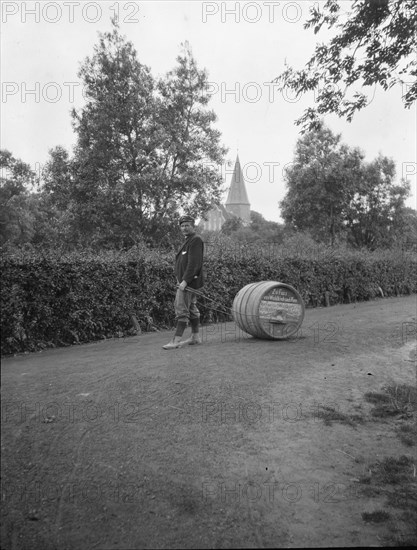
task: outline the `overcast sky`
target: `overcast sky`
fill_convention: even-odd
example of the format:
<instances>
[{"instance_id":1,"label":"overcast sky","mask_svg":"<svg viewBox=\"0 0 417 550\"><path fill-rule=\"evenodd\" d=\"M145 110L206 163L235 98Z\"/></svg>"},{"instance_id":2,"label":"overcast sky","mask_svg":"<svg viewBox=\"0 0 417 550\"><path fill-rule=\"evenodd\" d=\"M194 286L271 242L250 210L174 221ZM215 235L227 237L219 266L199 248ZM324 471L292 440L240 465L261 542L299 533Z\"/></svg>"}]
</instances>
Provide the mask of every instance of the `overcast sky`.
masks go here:
<instances>
[{"instance_id":1,"label":"overcast sky","mask_svg":"<svg viewBox=\"0 0 417 550\"><path fill-rule=\"evenodd\" d=\"M110 30L110 18L118 11L122 33L134 43L140 62L149 66L154 76L163 75L174 67L183 42L188 40L199 67L207 69L212 91L211 107L218 116L216 127L221 131L223 144L230 149L226 159L234 163L238 149L252 210L262 213L269 220L280 221L279 202L286 192L281 169L293 160L294 147L299 136L299 129L294 122L314 99L313 94L296 101L275 91L268 83L284 69L284 61L300 69L312 54L316 40L323 41L324 37L302 28L313 2L216 2L180 1L126 2L106 1L92 2L80 0L59 2L2 2L1 76L2 84L1 108L2 112L1 146L36 169L48 161L48 150L60 144L70 150L76 141L71 125L70 109L83 106L82 85L77 74L81 62L92 53L100 32ZM371 104L349 123L332 116L325 119L326 124L349 145L361 147L370 162L380 153L395 159L398 179L406 177L411 181L413 194L406 204L416 208L416 108L404 109L401 98L403 91L399 85L387 92L374 87ZM231 177L232 166L222 168L227 188Z\"/></svg>"}]
</instances>

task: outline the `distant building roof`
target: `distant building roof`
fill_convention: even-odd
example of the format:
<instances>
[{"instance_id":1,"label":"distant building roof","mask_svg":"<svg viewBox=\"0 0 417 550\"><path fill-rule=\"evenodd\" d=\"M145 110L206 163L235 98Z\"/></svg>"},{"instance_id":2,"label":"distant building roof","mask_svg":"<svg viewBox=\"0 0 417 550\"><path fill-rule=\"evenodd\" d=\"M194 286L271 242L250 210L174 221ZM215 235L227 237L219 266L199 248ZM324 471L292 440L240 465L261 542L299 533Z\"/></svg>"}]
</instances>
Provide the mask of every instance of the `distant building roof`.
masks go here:
<instances>
[{"instance_id":1,"label":"distant building roof","mask_svg":"<svg viewBox=\"0 0 417 550\"><path fill-rule=\"evenodd\" d=\"M237 154L235 165L227 198L226 205L250 205L247 194L244 180L238 155Z\"/></svg>"},{"instance_id":2,"label":"distant building roof","mask_svg":"<svg viewBox=\"0 0 417 550\"><path fill-rule=\"evenodd\" d=\"M221 204L218 206L222 213L225 219L226 220L228 220L237 217L232 213L227 211L224 205Z\"/></svg>"},{"instance_id":3,"label":"distant building roof","mask_svg":"<svg viewBox=\"0 0 417 550\"><path fill-rule=\"evenodd\" d=\"M223 204L218 205L214 204L211 209L207 212L201 221L202 223L202 227L207 230L220 230L222 226L227 220L232 219L236 217L233 213L227 211Z\"/></svg>"}]
</instances>

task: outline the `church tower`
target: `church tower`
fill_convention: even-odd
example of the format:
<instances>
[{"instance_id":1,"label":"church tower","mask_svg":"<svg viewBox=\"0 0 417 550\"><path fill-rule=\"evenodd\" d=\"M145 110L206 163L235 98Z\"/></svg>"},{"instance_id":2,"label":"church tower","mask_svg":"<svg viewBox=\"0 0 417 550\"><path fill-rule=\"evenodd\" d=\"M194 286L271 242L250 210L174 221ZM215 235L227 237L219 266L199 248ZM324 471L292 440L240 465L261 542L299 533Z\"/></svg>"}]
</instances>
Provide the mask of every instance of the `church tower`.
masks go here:
<instances>
[{"instance_id":1,"label":"church tower","mask_svg":"<svg viewBox=\"0 0 417 550\"><path fill-rule=\"evenodd\" d=\"M242 219L244 223L250 223L250 205L247 194L244 180L239 158L238 154L237 156L233 173L227 199L225 205L227 211Z\"/></svg>"}]
</instances>

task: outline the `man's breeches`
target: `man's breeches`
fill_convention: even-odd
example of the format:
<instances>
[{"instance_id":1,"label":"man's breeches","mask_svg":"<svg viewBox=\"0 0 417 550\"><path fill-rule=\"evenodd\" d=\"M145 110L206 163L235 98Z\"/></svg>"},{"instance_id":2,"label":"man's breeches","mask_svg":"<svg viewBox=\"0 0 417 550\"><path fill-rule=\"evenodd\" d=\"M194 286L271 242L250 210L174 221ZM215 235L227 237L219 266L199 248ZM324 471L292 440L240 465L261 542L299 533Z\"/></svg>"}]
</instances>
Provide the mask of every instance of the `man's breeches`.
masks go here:
<instances>
[{"instance_id":1,"label":"man's breeches","mask_svg":"<svg viewBox=\"0 0 417 550\"><path fill-rule=\"evenodd\" d=\"M183 291L177 289L174 305L176 318L176 321L186 321L193 319L199 319L200 315L199 311L196 305L197 300L197 296L192 292L187 290Z\"/></svg>"}]
</instances>

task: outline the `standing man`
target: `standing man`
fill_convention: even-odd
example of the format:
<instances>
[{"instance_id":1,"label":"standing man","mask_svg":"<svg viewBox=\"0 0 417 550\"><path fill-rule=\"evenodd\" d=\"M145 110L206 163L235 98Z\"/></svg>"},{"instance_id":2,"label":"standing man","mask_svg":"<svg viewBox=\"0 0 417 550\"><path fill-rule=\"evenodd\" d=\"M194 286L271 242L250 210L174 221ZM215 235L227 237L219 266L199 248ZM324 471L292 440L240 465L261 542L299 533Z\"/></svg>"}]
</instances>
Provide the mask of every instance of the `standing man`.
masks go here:
<instances>
[{"instance_id":1,"label":"standing man","mask_svg":"<svg viewBox=\"0 0 417 550\"><path fill-rule=\"evenodd\" d=\"M200 314L196 304L197 298L195 293L187 289L198 289L202 287L204 283L203 276L203 261L204 245L200 236L196 234L194 225L195 223L193 218L189 216L182 216L179 221L181 231L185 238L185 242L177 253L175 261L175 273L179 286L177 290L174 304L176 317L176 331L172 340L167 344L162 347L167 350L175 349L187 344L191 345L196 344L201 344L201 340L199 334L199 324ZM181 339L189 321L190 322L192 333L190 338L182 342Z\"/></svg>"}]
</instances>

